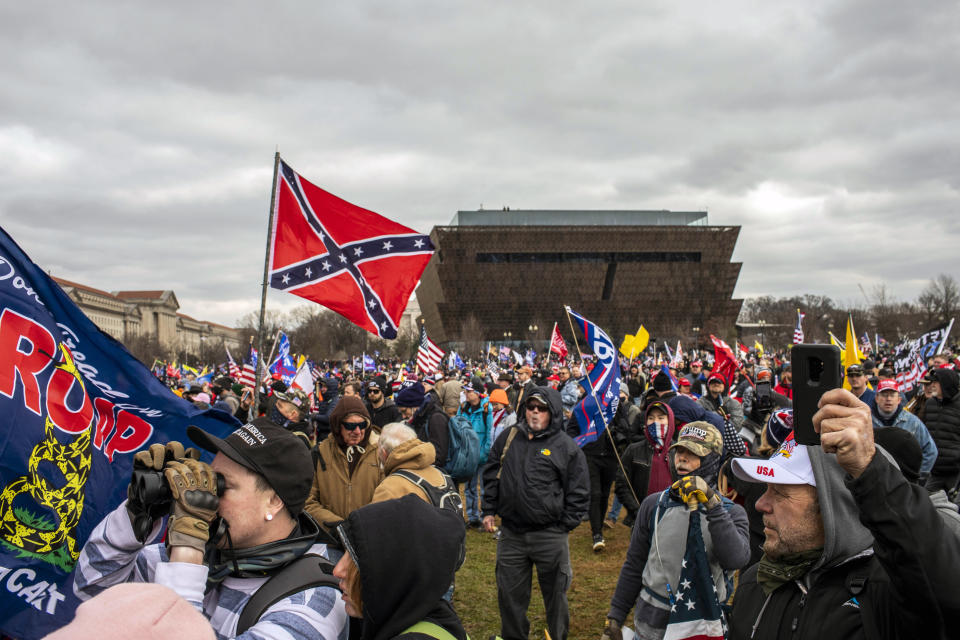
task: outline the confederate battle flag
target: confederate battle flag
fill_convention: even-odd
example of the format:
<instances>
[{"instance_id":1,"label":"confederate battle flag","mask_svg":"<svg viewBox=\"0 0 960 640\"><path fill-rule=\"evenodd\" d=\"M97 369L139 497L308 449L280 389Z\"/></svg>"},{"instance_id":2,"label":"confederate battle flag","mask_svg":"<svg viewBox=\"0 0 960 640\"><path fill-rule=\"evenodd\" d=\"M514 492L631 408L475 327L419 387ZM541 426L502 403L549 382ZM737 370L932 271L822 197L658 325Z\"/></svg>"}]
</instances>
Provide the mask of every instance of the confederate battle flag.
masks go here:
<instances>
[{"instance_id":1,"label":"confederate battle flag","mask_svg":"<svg viewBox=\"0 0 960 640\"><path fill-rule=\"evenodd\" d=\"M272 227L269 269L270 287L298 295L329 308L362 328L383 338L396 338L399 321L413 291L434 250L429 237L373 212L347 202L306 181L281 160L278 168L274 222Z\"/></svg>"}]
</instances>

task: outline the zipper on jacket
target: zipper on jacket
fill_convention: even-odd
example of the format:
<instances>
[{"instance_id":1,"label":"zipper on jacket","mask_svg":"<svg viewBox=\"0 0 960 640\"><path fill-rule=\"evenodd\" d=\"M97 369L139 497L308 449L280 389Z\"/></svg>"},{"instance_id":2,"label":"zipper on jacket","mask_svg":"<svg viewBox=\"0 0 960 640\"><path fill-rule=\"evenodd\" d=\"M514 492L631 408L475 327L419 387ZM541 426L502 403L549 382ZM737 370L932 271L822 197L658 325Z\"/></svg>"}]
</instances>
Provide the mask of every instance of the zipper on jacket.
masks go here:
<instances>
[{"instance_id":1,"label":"zipper on jacket","mask_svg":"<svg viewBox=\"0 0 960 640\"><path fill-rule=\"evenodd\" d=\"M799 625L799 618L801 617L808 591L801 581L797 580L796 583L800 589L802 594L798 604L798 612L791 622L791 633L795 635Z\"/></svg>"}]
</instances>

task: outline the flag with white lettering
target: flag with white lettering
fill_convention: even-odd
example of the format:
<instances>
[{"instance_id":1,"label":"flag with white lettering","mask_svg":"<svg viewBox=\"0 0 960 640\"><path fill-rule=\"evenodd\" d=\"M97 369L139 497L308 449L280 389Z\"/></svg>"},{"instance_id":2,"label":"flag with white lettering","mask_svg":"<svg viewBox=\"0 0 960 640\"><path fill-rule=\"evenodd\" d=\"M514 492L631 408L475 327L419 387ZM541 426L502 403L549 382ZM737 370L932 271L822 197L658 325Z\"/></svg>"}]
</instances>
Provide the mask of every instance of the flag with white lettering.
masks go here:
<instances>
[{"instance_id":1,"label":"flag with white lettering","mask_svg":"<svg viewBox=\"0 0 960 640\"><path fill-rule=\"evenodd\" d=\"M573 439L580 446L596 441L613 419L618 406L621 380L617 350L605 332L593 323L566 306L566 310L583 333L588 345L596 357L597 362L587 375L583 383L587 390L585 397L572 409L580 428L580 434Z\"/></svg>"},{"instance_id":2,"label":"flag with white lettering","mask_svg":"<svg viewBox=\"0 0 960 640\"><path fill-rule=\"evenodd\" d=\"M99 330L44 271L35 265L6 232L0 229L0 441L0 575L4 588L0 590L0 632L26 640L42 637L70 621L79 602L72 592L72 573L81 548L94 527L126 497L134 452L153 444L176 440L189 444L185 428L192 424L223 438L240 422L218 410L203 411L172 393L116 340Z\"/></svg>"}]
</instances>

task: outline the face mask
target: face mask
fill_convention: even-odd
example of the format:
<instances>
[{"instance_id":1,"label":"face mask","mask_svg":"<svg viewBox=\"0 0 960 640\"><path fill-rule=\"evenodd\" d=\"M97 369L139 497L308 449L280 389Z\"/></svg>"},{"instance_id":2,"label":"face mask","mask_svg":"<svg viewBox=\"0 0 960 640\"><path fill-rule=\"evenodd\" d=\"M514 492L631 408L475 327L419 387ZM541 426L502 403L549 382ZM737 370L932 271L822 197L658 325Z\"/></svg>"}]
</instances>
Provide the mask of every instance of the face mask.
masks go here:
<instances>
[{"instance_id":1,"label":"face mask","mask_svg":"<svg viewBox=\"0 0 960 640\"><path fill-rule=\"evenodd\" d=\"M646 426L647 432L650 439L654 444L656 449L660 450L665 446L668 427L668 423L661 423L657 421L653 421Z\"/></svg>"}]
</instances>

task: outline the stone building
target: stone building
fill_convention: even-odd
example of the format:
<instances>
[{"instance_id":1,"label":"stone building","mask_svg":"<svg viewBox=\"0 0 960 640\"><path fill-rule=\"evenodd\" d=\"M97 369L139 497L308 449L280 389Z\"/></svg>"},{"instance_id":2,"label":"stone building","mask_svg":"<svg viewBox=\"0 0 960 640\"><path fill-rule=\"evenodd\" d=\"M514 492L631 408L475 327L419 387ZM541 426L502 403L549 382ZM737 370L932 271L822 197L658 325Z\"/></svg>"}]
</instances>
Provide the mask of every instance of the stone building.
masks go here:
<instances>
[{"instance_id":1,"label":"stone building","mask_svg":"<svg viewBox=\"0 0 960 640\"><path fill-rule=\"evenodd\" d=\"M155 337L164 348L184 354L199 354L204 342L209 341L214 344L222 340L228 348L233 349L240 347L241 336L238 330L215 323L195 319L179 312L180 305L172 290L124 291L109 292L55 277L54 279L65 292L98 327L121 342L142 336Z\"/></svg>"},{"instance_id":2,"label":"stone building","mask_svg":"<svg viewBox=\"0 0 960 640\"><path fill-rule=\"evenodd\" d=\"M706 212L634 211L606 211L482 210L458 212L448 226L435 226L430 235L437 251L425 269L416 293L428 333L437 342L453 342L477 339L505 344L529 344L545 346L555 321L572 349L573 345L563 305L568 305L604 329L617 342L643 324L654 338L704 344L709 343L709 334L731 335L743 300L731 298L742 264L731 261L740 226L708 226Z\"/></svg>"}]
</instances>

